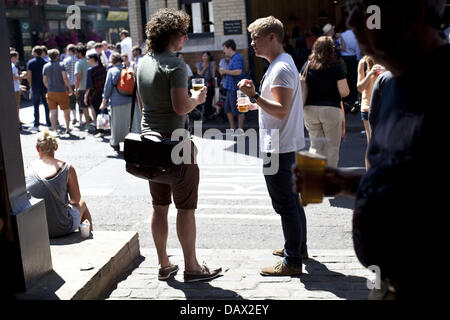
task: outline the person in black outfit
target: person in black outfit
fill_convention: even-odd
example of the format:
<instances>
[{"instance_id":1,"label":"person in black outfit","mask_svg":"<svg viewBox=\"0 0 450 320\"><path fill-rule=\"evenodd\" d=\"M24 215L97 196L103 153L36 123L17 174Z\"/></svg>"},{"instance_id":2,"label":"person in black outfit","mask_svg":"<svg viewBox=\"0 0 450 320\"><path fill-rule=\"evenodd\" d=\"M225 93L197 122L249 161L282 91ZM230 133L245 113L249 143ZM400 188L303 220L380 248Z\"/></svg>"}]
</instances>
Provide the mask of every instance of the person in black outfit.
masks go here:
<instances>
[{"instance_id":1,"label":"person in black outfit","mask_svg":"<svg viewBox=\"0 0 450 320\"><path fill-rule=\"evenodd\" d=\"M88 57L88 61L91 66L88 70L88 82L87 89L85 95L85 104L92 106L95 112L95 124L97 116L100 114L100 108L103 98L103 92L106 79L107 72L100 60L100 57L96 54L90 54ZM100 133L102 136L104 133L104 129L95 130L95 134Z\"/></svg>"},{"instance_id":2,"label":"person in black outfit","mask_svg":"<svg viewBox=\"0 0 450 320\"><path fill-rule=\"evenodd\" d=\"M393 78L384 84L383 94L380 98L375 130L369 148L368 158L372 166L364 176L341 169L326 168L324 183L324 194L329 197L338 194L356 196L353 219L353 238L355 251L360 262L366 267L377 266L380 271L381 286L373 289L369 299L450 299L448 266L440 260L449 250L448 230L450 221L445 201L447 190L445 186L449 175L443 155L439 153L447 143L449 135L445 123L449 117L448 100L448 81L444 81L450 73L450 45L439 37L440 18L445 7L446 1L417 0L413 1L362 0L351 4L348 24L354 31L362 51L372 56L392 72ZM381 29L368 29L366 9L370 5L379 5L381 12Z\"/></svg>"},{"instance_id":3,"label":"person in black outfit","mask_svg":"<svg viewBox=\"0 0 450 320\"><path fill-rule=\"evenodd\" d=\"M381 98L383 95L383 90L386 83L391 80L393 76L390 71L386 71L379 76L375 82L373 88L370 103L369 115L369 119L370 131L373 132L375 131L378 112Z\"/></svg>"}]
</instances>

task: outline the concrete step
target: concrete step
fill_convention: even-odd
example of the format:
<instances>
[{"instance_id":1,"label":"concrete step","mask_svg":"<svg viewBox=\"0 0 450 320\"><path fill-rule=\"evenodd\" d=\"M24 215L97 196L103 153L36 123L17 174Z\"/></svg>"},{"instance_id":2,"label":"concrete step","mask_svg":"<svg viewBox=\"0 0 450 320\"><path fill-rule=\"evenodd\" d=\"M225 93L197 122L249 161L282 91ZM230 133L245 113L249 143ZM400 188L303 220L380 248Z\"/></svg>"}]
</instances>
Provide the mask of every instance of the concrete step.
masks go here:
<instances>
[{"instance_id":1,"label":"concrete step","mask_svg":"<svg viewBox=\"0 0 450 320\"><path fill-rule=\"evenodd\" d=\"M83 239L78 231L68 236L55 239L51 239L50 243L53 266L53 270L45 275L28 291L15 295L18 300L74 300L103 299L108 290L115 285L125 272L135 265L140 256L138 233L134 231L121 232L109 231L94 231L90 238ZM81 270L86 268L90 270Z\"/></svg>"}]
</instances>

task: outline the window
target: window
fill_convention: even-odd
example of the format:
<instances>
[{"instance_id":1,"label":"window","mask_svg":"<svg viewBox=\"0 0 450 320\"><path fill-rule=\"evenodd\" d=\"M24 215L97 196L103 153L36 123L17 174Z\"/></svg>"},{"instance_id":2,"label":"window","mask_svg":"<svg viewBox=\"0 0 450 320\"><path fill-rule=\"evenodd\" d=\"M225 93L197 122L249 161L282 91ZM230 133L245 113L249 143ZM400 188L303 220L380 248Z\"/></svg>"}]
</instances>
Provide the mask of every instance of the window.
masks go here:
<instances>
[{"instance_id":1,"label":"window","mask_svg":"<svg viewBox=\"0 0 450 320\"><path fill-rule=\"evenodd\" d=\"M190 15L191 21L188 31L188 33L193 34L212 33L214 32L213 13L213 9L211 0L180 0L180 8Z\"/></svg>"}]
</instances>

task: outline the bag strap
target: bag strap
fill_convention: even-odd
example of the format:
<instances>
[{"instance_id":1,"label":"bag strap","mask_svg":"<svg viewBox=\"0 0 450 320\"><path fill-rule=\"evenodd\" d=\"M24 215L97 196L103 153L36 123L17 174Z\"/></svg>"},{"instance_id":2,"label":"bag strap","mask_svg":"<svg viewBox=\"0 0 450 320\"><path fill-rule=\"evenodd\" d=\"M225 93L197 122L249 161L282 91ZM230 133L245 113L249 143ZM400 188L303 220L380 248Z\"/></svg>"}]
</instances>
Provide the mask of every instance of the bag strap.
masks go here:
<instances>
[{"instance_id":1,"label":"bag strap","mask_svg":"<svg viewBox=\"0 0 450 320\"><path fill-rule=\"evenodd\" d=\"M56 191L47 180L40 177L34 169L30 162L29 165L29 166L33 173L38 179L44 183L44 184L53 195L65 208L69 207L69 203L66 203L64 202ZM64 168L68 165L66 163L62 168L66 169Z\"/></svg>"},{"instance_id":2,"label":"bag strap","mask_svg":"<svg viewBox=\"0 0 450 320\"><path fill-rule=\"evenodd\" d=\"M132 98L131 110L131 114L129 132L133 131L132 130L132 127L133 123L134 113L136 101L137 95L137 78L135 73L134 80L134 86Z\"/></svg>"},{"instance_id":3,"label":"bag strap","mask_svg":"<svg viewBox=\"0 0 450 320\"><path fill-rule=\"evenodd\" d=\"M310 63L310 61L308 61L306 66L303 72L302 74L301 72L301 78L302 80L306 80L306 78L308 70Z\"/></svg>"},{"instance_id":4,"label":"bag strap","mask_svg":"<svg viewBox=\"0 0 450 320\"><path fill-rule=\"evenodd\" d=\"M116 84L113 83L113 85L117 90L117 85L118 85L120 81L121 75L123 68L118 66L116 66L119 70L119 74Z\"/></svg>"}]
</instances>

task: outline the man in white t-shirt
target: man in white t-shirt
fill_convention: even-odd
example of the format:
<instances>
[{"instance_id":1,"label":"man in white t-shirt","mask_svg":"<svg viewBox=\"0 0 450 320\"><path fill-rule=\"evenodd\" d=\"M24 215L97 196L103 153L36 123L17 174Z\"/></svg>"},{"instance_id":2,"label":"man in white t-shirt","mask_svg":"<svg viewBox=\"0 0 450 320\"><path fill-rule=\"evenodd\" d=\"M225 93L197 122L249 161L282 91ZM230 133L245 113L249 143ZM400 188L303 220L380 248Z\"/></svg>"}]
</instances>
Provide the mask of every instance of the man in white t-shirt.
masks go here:
<instances>
[{"instance_id":1,"label":"man in white t-shirt","mask_svg":"<svg viewBox=\"0 0 450 320\"><path fill-rule=\"evenodd\" d=\"M120 41L121 47L121 54L127 54L131 62L132 56L132 48L133 46L131 37L129 37L129 34L127 30L123 30L120 32L120 36L121 42Z\"/></svg>"},{"instance_id":2,"label":"man in white t-shirt","mask_svg":"<svg viewBox=\"0 0 450 320\"><path fill-rule=\"evenodd\" d=\"M261 274L267 276L286 276L302 274L302 259L307 258L306 237L306 219L304 210L299 201L299 196L293 190L291 169L295 162L295 153L304 146L304 131L302 97L298 71L292 57L283 50L284 28L282 23L277 19L271 16L258 19L249 26L247 30L251 33L252 45L256 56L262 57L269 61L270 65L262 81L260 94L258 94L251 80L243 79L238 84L238 88L248 96L253 104L249 109L259 109L260 149L266 160L270 158L270 164L264 163L264 174L267 186L274 210L281 216L283 233L285 240L284 249L275 250L273 254L283 256L283 260L275 265L262 269Z\"/></svg>"},{"instance_id":3,"label":"man in white t-shirt","mask_svg":"<svg viewBox=\"0 0 450 320\"><path fill-rule=\"evenodd\" d=\"M11 63L13 79L15 95L15 100L17 112L17 117L19 126L23 125L20 119L20 93L21 95L20 82L21 78L19 74L19 71L16 65L18 63L19 59L19 54L15 51L11 51L10 54Z\"/></svg>"}]
</instances>

